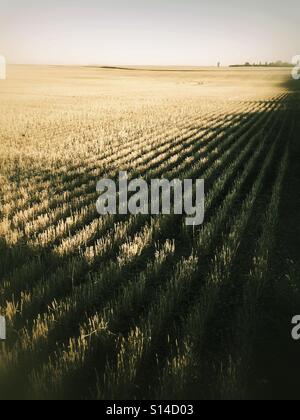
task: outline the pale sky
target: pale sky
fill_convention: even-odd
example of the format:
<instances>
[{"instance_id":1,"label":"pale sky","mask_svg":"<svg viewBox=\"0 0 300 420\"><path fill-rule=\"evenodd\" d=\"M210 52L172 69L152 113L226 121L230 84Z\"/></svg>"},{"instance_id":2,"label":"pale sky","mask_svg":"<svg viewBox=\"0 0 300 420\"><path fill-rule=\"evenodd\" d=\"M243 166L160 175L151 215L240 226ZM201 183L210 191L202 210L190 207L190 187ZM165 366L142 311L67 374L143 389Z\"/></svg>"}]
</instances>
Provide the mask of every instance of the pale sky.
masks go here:
<instances>
[{"instance_id":1,"label":"pale sky","mask_svg":"<svg viewBox=\"0 0 300 420\"><path fill-rule=\"evenodd\" d=\"M224 65L258 61L291 60L294 55L300 54L300 0L256 0L252 1L232 0L48 0L0 0L0 54L4 55L9 63L108 65L215 65L219 60Z\"/></svg>"}]
</instances>

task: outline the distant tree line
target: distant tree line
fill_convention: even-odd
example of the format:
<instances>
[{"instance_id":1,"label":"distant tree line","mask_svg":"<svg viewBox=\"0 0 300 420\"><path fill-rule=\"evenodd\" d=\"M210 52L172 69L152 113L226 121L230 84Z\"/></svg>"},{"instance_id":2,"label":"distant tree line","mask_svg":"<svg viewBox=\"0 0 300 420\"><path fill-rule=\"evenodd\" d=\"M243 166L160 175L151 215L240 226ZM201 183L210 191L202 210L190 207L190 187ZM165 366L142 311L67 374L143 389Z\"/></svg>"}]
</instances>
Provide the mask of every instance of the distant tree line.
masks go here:
<instances>
[{"instance_id":1,"label":"distant tree line","mask_svg":"<svg viewBox=\"0 0 300 420\"><path fill-rule=\"evenodd\" d=\"M229 67L293 67L293 64L287 62L279 61L281 60L274 62L267 62L263 63L261 62L257 63L253 63L247 62L244 64L238 65L232 65Z\"/></svg>"}]
</instances>

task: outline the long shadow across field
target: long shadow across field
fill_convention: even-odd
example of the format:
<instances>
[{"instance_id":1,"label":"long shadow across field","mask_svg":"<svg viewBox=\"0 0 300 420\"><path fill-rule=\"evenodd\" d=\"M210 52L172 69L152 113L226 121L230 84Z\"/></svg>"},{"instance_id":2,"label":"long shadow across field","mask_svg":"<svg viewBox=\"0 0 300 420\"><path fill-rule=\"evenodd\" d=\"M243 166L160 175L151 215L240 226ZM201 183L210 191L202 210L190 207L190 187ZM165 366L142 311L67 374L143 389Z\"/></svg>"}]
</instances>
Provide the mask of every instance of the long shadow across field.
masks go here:
<instances>
[{"instance_id":1,"label":"long shadow across field","mask_svg":"<svg viewBox=\"0 0 300 420\"><path fill-rule=\"evenodd\" d=\"M46 274L43 280L47 281L48 276L60 266L65 267L69 259L67 256L62 260L56 259L50 249L44 248L33 250L24 244L19 244L25 261L16 258L16 247L12 250L7 249L6 244L3 242L3 249L6 249L4 255L13 254L8 261L7 259L0 273L0 278L9 273L12 269L31 262L40 257L43 270ZM194 294L194 290L191 290L190 296L185 296L183 300L188 302L188 305L180 305L180 309L174 310L176 319L171 320L168 318L161 329L157 334L156 347L153 347L153 354L149 355L144 362L143 368L138 376L141 392L145 391L149 385L149 377L152 378L157 364L156 353L161 354L163 361L169 356L165 353L168 345L163 341L168 334L171 324L178 319L189 310L189 306ZM167 237L170 239L175 239L177 252L176 259L174 263L181 259L182 256L190 256L192 241L187 244L183 234L181 236L178 230L179 224L172 224L168 225ZM213 208L218 208L229 191L232 184L233 179L239 175L243 169L247 160L245 157L237 166L230 178L226 181L222 190L215 198L213 204ZM140 309L134 306L135 313L132 313L132 318L128 321L123 329L123 319L117 320L116 334L124 329L123 333L128 333L128 331L141 315ZM71 389L72 397L78 393L79 398L86 396L85 393L91 383L85 383L81 379L86 377L86 372L77 372L78 376L79 389ZM10 385L6 384L6 394L21 392L27 386L25 377L17 381L12 378ZM147 287L142 298L146 300L142 302L143 311L147 311L155 296L153 287L149 287L150 294ZM59 299L72 292L71 287L71 282L66 282L64 277L60 280L68 284L61 291L57 292L56 298ZM39 308L35 307L33 312L36 317L39 313L47 310L47 305L51 302L44 298L39 303ZM81 275L81 272L73 272L73 279L76 283L81 284L88 281L88 277ZM54 182L68 189L69 180L67 176L61 175L61 179L58 175ZM100 305L96 308L87 304L86 311L88 315L94 313L96 309L101 311L106 303L106 298L104 298ZM212 189L222 170L217 170L207 183L208 190ZM132 272L124 270L122 273L124 283L129 281L132 277ZM79 326L74 322L69 330L70 335L76 334ZM50 354L56 344L56 340L50 340L47 344ZM31 291L35 284L40 281L40 275L34 281L30 279L31 286L27 288ZM151 257L145 256L143 263L143 267L138 266L138 271L144 268ZM237 149L233 154L229 160L231 160L239 155L241 149ZM163 277L164 281L170 280L173 273L170 269L170 273ZM78 177L78 184L86 182L85 176L82 174L82 178ZM224 134L225 140L229 135L232 128L228 128ZM241 137L242 133L238 133L237 138L233 138L230 142L234 143ZM251 186L246 186L245 191L241 191L244 198ZM101 271L98 263L91 269L94 271ZM194 177L203 175L203 167L199 173L195 172ZM253 113L254 120L255 122L261 113ZM20 391L15 388L16 381L20 383ZM46 179L51 178L51 174L46 172L44 174ZM212 217L212 213L209 210L206 215L208 219ZM95 373L94 364L91 369L93 377ZM67 341L68 337L60 337L62 341ZM232 216L234 216L236 211L233 205ZM251 172L248 182L250 183L253 174ZM75 319L80 321L80 313ZM151 380L156 385L157 378ZM181 163L183 155L176 164ZM143 381L147 376L147 382L145 385ZM248 142L247 137L242 145ZM198 281L194 284L199 288ZM159 240L167 239L161 236ZM220 237L217 241L222 240L220 231ZM99 355L95 354L95 361ZM26 365L24 371L29 370ZM257 145L260 139L258 138L256 143ZM29 325L32 320L29 318ZM19 372L24 372L21 368ZM9 331L9 339L11 335ZM34 363L38 363L35 359ZM87 192L94 192L92 190Z\"/></svg>"},{"instance_id":2,"label":"long shadow across field","mask_svg":"<svg viewBox=\"0 0 300 420\"><path fill-rule=\"evenodd\" d=\"M249 391L249 398L253 399L274 400L300 400L300 369L299 358L300 342L292 340L292 318L300 313L300 256L299 252L300 246L300 197L299 193L300 177L300 122L299 118L300 106L300 81L288 80L285 85L290 91L291 95L290 107L292 105L293 123L290 151L290 160L283 188L280 212L280 222L278 228L276 240L276 248L272 257L271 274L272 280L266 289L261 302L261 313L256 338Z\"/></svg>"}]
</instances>

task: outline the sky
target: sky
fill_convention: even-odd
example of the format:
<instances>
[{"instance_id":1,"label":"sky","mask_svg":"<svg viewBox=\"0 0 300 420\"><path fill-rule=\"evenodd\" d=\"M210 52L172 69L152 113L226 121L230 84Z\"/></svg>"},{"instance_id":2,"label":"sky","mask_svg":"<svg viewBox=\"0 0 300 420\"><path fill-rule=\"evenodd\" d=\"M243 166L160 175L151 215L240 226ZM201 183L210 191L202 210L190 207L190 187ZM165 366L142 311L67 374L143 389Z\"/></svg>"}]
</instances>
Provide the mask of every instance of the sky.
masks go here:
<instances>
[{"instance_id":1,"label":"sky","mask_svg":"<svg viewBox=\"0 0 300 420\"><path fill-rule=\"evenodd\" d=\"M290 62L293 56L300 54L300 35L299 31L300 11L300 0L256 0L252 1L230 0L50 0L1 0L0 15L0 55L4 55L9 63L40 64L124 65L172 65L187 66L216 65L217 61L224 65L251 62L284 60Z\"/></svg>"}]
</instances>

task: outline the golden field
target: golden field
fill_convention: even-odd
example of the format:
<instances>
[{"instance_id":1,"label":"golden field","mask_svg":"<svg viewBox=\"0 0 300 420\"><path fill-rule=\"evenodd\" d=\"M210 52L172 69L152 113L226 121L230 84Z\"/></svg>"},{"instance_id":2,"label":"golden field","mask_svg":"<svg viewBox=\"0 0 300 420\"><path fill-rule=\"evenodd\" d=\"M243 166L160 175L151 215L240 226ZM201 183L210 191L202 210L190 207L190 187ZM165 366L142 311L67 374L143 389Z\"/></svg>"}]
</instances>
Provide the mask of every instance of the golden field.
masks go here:
<instances>
[{"instance_id":1,"label":"golden field","mask_svg":"<svg viewBox=\"0 0 300 420\"><path fill-rule=\"evenodd\" d=\"M7 80L0 82L0 308L8 323L8 338L0 351L0 395L41 398L123 399L138 398L244 398L248 391L247 372L251 363L253 343L252 330L256 322L258 304L269 278L283 187L286 177L299 107L299 95L287 85L290 69L115 69L91 67L9 66ZM206 219L202 227L188 229L180 216L99 216L96 211L96 184L102 178L115 178L120 170L129 172L132 177L155 178L204 178L206 183Z\"/></svg>"}]
</instances>

